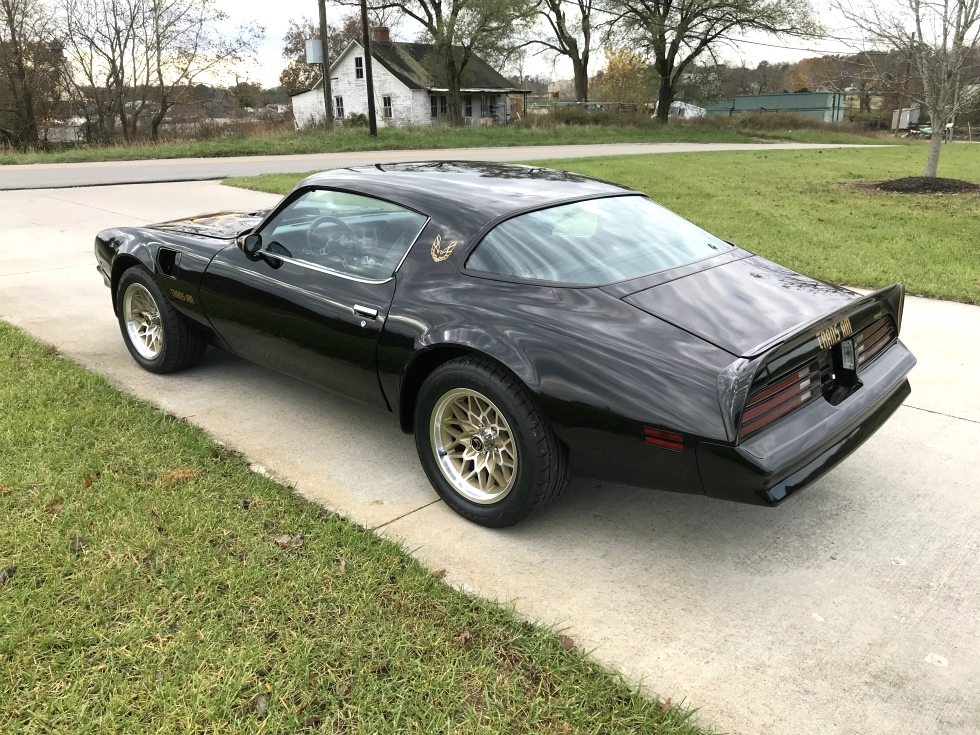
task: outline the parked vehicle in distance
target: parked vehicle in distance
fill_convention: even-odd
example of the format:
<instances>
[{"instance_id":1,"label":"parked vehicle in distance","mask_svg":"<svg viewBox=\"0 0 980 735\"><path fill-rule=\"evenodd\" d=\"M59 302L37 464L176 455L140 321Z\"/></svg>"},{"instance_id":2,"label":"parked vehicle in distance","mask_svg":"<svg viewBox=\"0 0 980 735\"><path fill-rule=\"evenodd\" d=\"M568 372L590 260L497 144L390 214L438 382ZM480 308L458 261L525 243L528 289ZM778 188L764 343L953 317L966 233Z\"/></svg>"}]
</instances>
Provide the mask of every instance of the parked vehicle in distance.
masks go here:
<instances>
[{"instance_id":1,"label":"parked vehicle in distance","mask_svg":"<svg viewBox=\"0 0 980 735\"><path fill-rule=\"evenodd\" d=\"M841 461L880 426L911 392L907 376L916 360L899 340L905 291L900 283L866 296L803 276L711 235L639 193L614 184L545 168L465 162L426 162L336 170L310 176L269 211L213 214L147 226L100 231L94 249L127 346L137 364L162 374L198 363L210 344L394 414L405 432L414 433L421 464L438 494L460 515L485 526L508 526L546 507L560 495L573 473L615 483L711 496L737 502L775 505Z\"/></svg>"}]
</instances>

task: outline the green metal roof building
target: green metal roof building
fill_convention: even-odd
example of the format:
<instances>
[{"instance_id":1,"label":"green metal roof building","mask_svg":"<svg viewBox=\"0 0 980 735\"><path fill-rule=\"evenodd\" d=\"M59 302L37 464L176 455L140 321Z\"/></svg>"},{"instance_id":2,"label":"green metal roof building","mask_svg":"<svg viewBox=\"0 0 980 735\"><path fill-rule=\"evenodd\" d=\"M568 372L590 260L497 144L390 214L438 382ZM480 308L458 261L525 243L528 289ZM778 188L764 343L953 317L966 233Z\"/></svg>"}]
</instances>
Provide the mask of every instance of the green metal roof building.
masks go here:
<instances>
[{"instance_id":1,"label":"green metal roof building","mask_svg":"<svg viewBox=\"0 0 980 735\"><path fill-rule=\"evenodd\" d=\"M737 96L731 99L722 99L705 106L708 115L733 115L743 113L765 113L772 112L789 113L834 122L842 120L844 113L844 94L837 92L796 92L794 93L777 93Z\"/></svg>"}]
</instances>

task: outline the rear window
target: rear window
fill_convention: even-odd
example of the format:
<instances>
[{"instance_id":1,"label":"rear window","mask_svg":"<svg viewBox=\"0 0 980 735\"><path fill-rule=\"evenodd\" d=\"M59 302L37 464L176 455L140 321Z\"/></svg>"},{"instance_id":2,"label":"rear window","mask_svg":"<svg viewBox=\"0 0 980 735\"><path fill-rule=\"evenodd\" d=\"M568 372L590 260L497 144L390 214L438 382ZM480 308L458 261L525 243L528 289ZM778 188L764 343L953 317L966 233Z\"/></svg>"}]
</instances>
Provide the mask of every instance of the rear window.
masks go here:
<instances>
[{"instance_id":1,"label":"rear window","mask_svg":"<svg viewBox=\"0 0 980 735\"><path fill-rule=\"evenodd\" d=\"M470 270L525 279L589 285L606 284L633 278L693 262L702 258L731 249L731 245L642 196L624 196L583 201L531 212L505 221L489 232L467 260L466 267Z\"/></svg>"}]
</instances>

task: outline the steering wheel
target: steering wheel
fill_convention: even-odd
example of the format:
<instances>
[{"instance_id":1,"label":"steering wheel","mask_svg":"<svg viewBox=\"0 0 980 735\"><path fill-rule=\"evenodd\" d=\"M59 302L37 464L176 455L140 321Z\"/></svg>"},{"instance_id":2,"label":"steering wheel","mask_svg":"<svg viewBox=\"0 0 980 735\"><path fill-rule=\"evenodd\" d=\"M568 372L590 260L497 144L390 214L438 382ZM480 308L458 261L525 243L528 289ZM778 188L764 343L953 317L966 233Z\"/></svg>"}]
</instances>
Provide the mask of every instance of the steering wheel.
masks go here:
<instances>
[{"instance_id":1,"label":"steering wheel","mask_svg":"<svg viewBox=\"0 0 980 735\"><path fill-rule=\"evenodd\" d=\"M346 223L337 217L326 215L318 217L311 223L307 232L307 244L311 253L321 259L333 261L339 261L346 266L351 266L361 255L361 248L356 234ZM329 229L325 234L320 234L319 230L324 230L327 226L340 231L335 237Z\"/></svg>"}]
</instances>

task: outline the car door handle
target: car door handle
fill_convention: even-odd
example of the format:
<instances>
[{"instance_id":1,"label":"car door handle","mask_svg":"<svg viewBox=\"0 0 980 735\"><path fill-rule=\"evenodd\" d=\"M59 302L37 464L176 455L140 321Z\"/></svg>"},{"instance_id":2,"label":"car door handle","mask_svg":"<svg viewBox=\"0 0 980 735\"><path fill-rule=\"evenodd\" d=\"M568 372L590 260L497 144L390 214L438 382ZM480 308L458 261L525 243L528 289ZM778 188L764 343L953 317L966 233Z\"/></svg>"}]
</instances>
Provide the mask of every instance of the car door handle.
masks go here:
<instances>
[{"instance_id":1,"label":"car door handle","mask_svg":"<svg viewBox=\"0 0 980 735\"><path fill-rule=\"evenodd\" d=\"M376 319L378 316L378 310L373 308L355 304L352 308L355 315L370 319Z\"/></svg>"}]
</instances>

